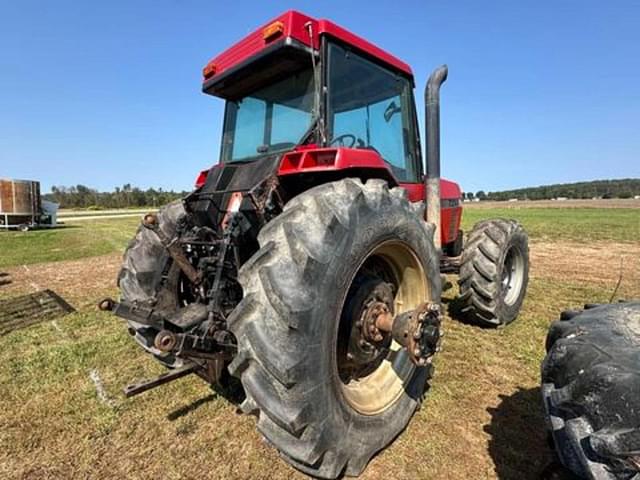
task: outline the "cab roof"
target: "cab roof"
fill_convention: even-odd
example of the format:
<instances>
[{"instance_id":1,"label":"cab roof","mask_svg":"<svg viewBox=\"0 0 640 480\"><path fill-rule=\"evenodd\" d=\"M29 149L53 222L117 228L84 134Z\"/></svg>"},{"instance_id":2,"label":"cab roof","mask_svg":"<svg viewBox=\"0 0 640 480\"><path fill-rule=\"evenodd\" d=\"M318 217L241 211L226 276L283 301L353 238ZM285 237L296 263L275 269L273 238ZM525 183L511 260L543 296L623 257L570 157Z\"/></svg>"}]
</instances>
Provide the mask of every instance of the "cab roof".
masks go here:
<instances>
[{"instance_id":1,"label":"cab roof","mask_svg":"<svg viewBox=\"0 0 640 480\"><path fill-rule=\"evenodd\" d=\"M210 61L203 70L203 86L205 90L219 79L267 50L283 44L288 45L293 42L315 50L319 48L321 35L326 35L338 40L376 59L380 62L413 79L412 69L406 63L371 43L326 19L315 19L299 12L294 10L289 10L254 31ZM310 36L307 24L311 26L312 36Z\"/></svg>"}]
</instances>

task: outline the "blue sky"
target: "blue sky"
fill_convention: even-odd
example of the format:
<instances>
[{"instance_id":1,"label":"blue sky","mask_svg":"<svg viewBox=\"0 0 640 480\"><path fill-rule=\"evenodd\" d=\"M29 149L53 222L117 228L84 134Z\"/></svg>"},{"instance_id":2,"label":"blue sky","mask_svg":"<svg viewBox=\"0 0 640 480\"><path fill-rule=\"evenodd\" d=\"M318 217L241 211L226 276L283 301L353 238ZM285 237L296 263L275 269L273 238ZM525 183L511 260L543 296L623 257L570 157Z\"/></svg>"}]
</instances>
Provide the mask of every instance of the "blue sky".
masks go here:
<instances>
[{"instance_id":1,"label":"blue sky","mask_svg":"<svg viewBox=\"0 0 640 480\"><path fill-rule=\"evenodd\" d=\"M442 136L443 176L458 181L467 192L602 178L640 177L640 1L448 1L366 1L264 2L237 0L230 2L174 0L98 1L0 1L0 176L40 179L46 192L52 185L85 184L102 190L126 183L170 189L189 189L198 171L218 161L223 102L200 92L201 69L210 58L266 21L290 8L333 20L403 59L412 66L416 75L419 108L422 113L422 88L431 69L444 62L450 66L449 80L443 88Z\"/></svg>"}]
</instances>

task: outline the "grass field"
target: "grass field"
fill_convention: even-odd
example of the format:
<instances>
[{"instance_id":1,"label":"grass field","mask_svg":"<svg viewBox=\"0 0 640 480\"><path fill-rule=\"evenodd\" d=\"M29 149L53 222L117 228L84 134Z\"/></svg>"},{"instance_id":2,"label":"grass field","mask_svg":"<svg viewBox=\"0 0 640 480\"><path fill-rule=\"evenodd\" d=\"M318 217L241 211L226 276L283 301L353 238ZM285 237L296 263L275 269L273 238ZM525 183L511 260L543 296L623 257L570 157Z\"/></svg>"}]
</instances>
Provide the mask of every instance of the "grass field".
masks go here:
<instances>
[{"instance_id":1,"label":"grass field","mask_svg":"<svg viewBox=\"0 0 640 480\"><path fill-rule=\"evenodd\" d=\"M463 218L463 224L464 230L469 230L476 221L489 217L500 217L517 219L525 226L532 240L537 241L571 241L585 243L606 241L623 242L640 242L640 209L624 208L612 208L602 209L581 207L564 209L554 208L527 207L523 208L507 208L503 207L488 209L487 208L466 208Z\"/></svg>"},{"instance_id":2,"label":"grass field","mask_svg":"<svg viewBox=\"0 0 640 480\"><path fill-rule=\"evenodd\" d=\"M256 432L254 418L236 414L236 407L197 379L189 377L126 401L121 393L123 386L135 379L154 375L163 371L131 341L121 320L95 310L95 303L105 295L116 295L115 280L122 250L135 231L137 218L80 222L63 229L28 233L0 232L0 270L11 283L0 285L0 299L41 288L52 288L78 308L78 312L63 318L0 337L0 478L160 478L291 479L303 476L286 465ZM552 456L545 439L539 396L539 365L544 353L543 342L548 325L562 309L609 300L622 265L623 280L617 297L640 298L640 214L634 209L469 208L464 215L465 230L481 218L504 216L520 219L531 236L531 277L527 299L518 322L502 330L486 330L457 319L455 277L449 277L455 286L445 292L443 301L447 307L445 344L436 362L436 376L426 402L397 441L373 460L362 478L435 479L499 478L504 479L536 478ZM107 397L98 397L94 376L104 388Z\"/></svg>"},{"instance_id":3,"label":"grass field","mask_svg":"<svg viewBox=\"0 0 640 480\"><path fill-rule=\"evenodd\" d=\"M37 230L26 232L10 231L0 232L0 268L18 265L27 265L48 262L77 259L102 255L123 250L128 242L132 237L136 227L140 222L139 218L131 217L121 218L93 220L88 220L76 223L68 222L58 228Z\"/></svg>"}]
</instances>

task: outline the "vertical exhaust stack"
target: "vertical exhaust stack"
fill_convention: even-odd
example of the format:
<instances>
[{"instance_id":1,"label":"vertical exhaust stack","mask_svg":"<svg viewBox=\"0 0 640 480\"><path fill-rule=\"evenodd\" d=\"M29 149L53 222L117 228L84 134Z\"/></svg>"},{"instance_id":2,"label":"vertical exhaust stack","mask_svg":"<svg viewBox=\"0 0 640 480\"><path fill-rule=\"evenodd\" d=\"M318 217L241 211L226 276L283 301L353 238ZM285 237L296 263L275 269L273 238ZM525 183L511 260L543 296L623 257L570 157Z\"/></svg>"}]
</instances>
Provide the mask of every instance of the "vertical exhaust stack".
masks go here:
<instances>
[{"instance_id":1,"label":"vertical exhaust stack","mask_svg":"<svg viewBox=\"0 0 640 480\"><path fill-rule=\"evenodd\" d=\"M441 252L441 213L440 190L440 86L447 80L448 68L445 64L434 70L430 76L425 89L425 118L426 140L426 166L425 187L426 221L435 224L434 243L438 251Z\"/></svg>"}]
</instances>

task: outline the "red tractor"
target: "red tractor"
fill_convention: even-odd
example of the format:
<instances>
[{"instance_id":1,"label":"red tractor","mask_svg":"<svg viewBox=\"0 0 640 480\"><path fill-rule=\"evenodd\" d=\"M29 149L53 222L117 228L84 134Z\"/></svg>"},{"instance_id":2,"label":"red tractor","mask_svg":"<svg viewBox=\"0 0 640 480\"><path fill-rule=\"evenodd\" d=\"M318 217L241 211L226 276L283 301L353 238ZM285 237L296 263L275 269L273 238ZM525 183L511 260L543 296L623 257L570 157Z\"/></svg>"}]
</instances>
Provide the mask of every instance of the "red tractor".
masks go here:
<instances>
[{"instance_id":1,"label":"red tractor","mask_svg":"<svg viewBox=\"0 0 640 480\"><path fill-rule=\"evenodd\" d=\"M160 377L127 387L126 395L133 395L193 372L215 385L239 378L245 395L240 409L257 417L258 430L293 466L309 474L329 478L360 473L375 453L386 446L404 429L424 395L441 335L441 271L458 271L462 311L483 325L498 326L513 321L521 306L529 277L527 233L515 221L499 219L476 224L463 249L461 192L457 184L440 178L439 139L439 91L448 74L446 65L435 70L426 87L426 171L424 175L414 95L414 79L409 65L331 22L288 11L252 33L208 63L204 69L203 92L226 100L220 163L199 175L195 190L187 197L145 217L126 253L118 281L121 292L120 302L105 300L101 306L128 320L130 334L171 371Z\"/></svg>"}]
</instances>

